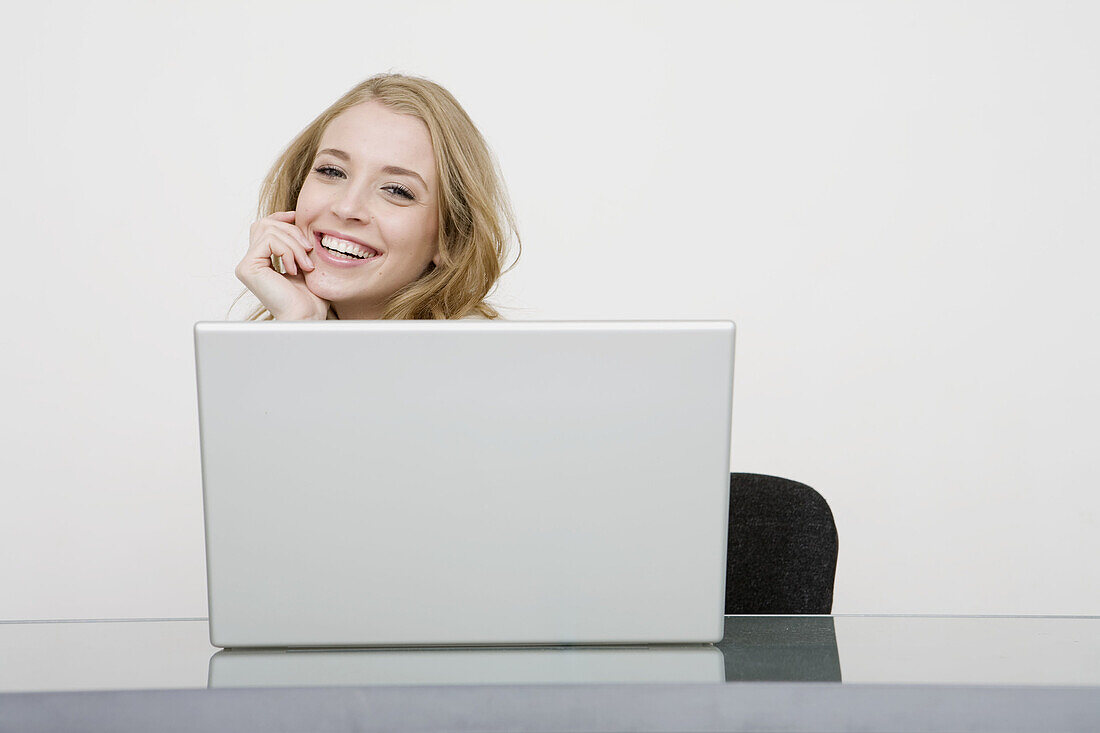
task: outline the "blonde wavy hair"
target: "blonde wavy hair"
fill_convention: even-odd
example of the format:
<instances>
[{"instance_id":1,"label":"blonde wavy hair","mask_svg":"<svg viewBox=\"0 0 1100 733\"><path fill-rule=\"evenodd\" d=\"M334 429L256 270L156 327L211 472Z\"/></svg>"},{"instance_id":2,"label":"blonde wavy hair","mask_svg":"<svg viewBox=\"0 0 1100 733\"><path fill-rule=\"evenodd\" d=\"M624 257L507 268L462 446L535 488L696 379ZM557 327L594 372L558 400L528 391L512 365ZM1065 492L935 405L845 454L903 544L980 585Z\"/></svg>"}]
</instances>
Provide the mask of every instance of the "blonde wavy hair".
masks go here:
<instances>
[{"instance_id":1,"label":"blonde wavy hair","mask_svg":"<svg viewBox=\"0 0 1100 733\"><path fill-rule=\"evenodd\" d=\"M516 265L522 245L500 171L482 135L459 103L446 89L427 79L399 74L377 74L353 87L298 134L273 165L262 184L257 212L260 219L278 211L294 211L303 183L310 170L324 131L334 118L349 108L375 99L398 113L411 115L423 121L429 129L439 183L438 210L440 265L430 264L422 276L394 294L384 309L381 319L454 319L474 314L493 319L501 316L485 299L502 275ZM248 315L246 321L274 320L270 312L262 304ZM517 241L516 261L504 268L512 235ZM235 300L229 311L250 290L246 288Z\"/></svg>"}]
</instances>

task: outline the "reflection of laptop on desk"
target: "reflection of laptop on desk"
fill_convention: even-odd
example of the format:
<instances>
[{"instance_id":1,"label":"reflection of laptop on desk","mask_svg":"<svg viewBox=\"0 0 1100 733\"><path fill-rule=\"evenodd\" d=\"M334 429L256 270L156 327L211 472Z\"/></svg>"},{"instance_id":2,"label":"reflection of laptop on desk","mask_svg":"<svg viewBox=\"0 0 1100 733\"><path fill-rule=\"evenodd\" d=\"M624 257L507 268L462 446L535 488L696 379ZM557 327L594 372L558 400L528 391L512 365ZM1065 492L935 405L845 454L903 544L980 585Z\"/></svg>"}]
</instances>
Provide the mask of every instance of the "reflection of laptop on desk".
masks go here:
<instances>
[{"instance_id":1,"label":"reflection of laptop on desk","mask_svg":"<svg viewBox=\"0 0 1100 733\"><path fill-rule=\"evenodd\" d=\"M222 647L712 642L722 639L723 623L734 324L722 322L636 322L331 321L320 322L197 323L195 333L205 515L211 642Z\"/></svg>"}]
</instances>

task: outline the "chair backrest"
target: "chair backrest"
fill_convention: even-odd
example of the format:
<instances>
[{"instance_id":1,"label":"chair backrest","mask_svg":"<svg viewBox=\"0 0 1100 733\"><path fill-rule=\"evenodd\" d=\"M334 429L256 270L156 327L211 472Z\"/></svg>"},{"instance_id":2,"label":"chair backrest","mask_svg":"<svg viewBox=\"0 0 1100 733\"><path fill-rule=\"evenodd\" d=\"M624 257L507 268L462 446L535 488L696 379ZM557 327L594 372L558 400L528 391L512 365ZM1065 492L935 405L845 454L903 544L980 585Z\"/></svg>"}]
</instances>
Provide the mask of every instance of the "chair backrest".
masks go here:
<instances>
[{"instance_id":1,"label":"chair backrest","mask_svg":"<svg viewBox=\"0 0 1100 733\"><path fill-rule=\"evenodd\" d=\"M838 548L838 537L832 513L825 499L809 486L784 478L759 474L733 473L730 479L730 509L727 563L726 614L827 614L831 612Z\"/></svg>"}]
</instances>

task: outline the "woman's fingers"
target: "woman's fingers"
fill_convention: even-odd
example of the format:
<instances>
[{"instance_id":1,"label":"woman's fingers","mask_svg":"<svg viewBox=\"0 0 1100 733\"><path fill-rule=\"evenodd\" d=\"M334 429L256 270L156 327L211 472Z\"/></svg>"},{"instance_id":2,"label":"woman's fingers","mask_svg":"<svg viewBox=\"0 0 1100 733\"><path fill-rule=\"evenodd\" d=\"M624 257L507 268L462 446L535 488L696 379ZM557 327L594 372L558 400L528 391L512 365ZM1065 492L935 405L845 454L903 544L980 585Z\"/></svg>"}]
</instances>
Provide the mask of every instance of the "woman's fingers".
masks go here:
<instances>
[{"instance_id":1,"label":"woman's fingers","mask_svg":"<svg viewBox=\"0 0 1100 733\"><path fill-rule=\"evenodd\" d=\"M270 225L280 230L289 232L298 240L306 251L311 251L313 247L313 242L298 227L293 224L296 214L295 210L285 212L276 212L264 219L271 219Z\"/></svg>"},{"instance_id":2,"label":"woman's fingers","mask_svg":"<svg viewBox=\"0 0 1100 733\"><path fill-rule=\"evenodd\" d=\"M311 252L314 248L315 242L296 226L292 224L277 224L276 226L280 231L284 231L291 235L295 241L299 243L305 252Z\"/></svg>"},{"instance_id":3,"label":"woman's fingers","mask_svg":"<svg viewBox=\"0 0 1100 733\"><path fill-rule=\"evenodd\" d=\"M293 276L296 275L298 270L293 247L280 239L273 239L269 244L270 251L281 258L281 262L287 273Z\"/></svg>"},{"instance_id":4,"label":"woman's fingers","mask_svg":"<svg viewBox=\"0 0 1100 733\"><path fill-rule=\"evenodd\" d=\"M304 247L309 243L308 251L312 246L298 228L292 223L296 212L289 211L287 212L277 212L252 223L249 234L250 244L249 254L259 257L265 256L270 253L264 252L264 240L274 231L284 231L296 237Z\"/></svg>"},{"instance_id":5,"label":"woman's fingers","mask_svg":"<svg viewBox=\"0 0 1100 733\"><path fill-rule=\"evenodd\" d=\"M297 236L290 232L281 229L273 230L271 235L278 241L286 245L291 248L293 258L296 262L298 266L307 271L311 271L315 267L309 257L299 231Z\"/></svg>"}]
</instances>

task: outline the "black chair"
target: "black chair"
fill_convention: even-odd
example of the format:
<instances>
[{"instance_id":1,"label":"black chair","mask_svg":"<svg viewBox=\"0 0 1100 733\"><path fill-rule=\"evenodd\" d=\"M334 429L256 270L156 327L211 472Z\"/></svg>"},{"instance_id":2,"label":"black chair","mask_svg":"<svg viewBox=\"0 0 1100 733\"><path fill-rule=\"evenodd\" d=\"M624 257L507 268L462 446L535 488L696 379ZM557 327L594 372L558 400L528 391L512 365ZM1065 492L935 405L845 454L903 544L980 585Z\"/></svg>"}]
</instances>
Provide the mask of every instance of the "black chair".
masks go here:
<instances>
[{"instance_id":1,"label":"black chair","mask_svg":"<svg viewBox=\"0 0 1100 733\"><path fill-rule=\"evenodd\" d=\"M826 501L811 487L788 479L760 474L732 473L730 479L730 509L727 565L726 614L827 614L831 612L838 547L838 537L832 513Z\"/></svg>"}]
</instances>

